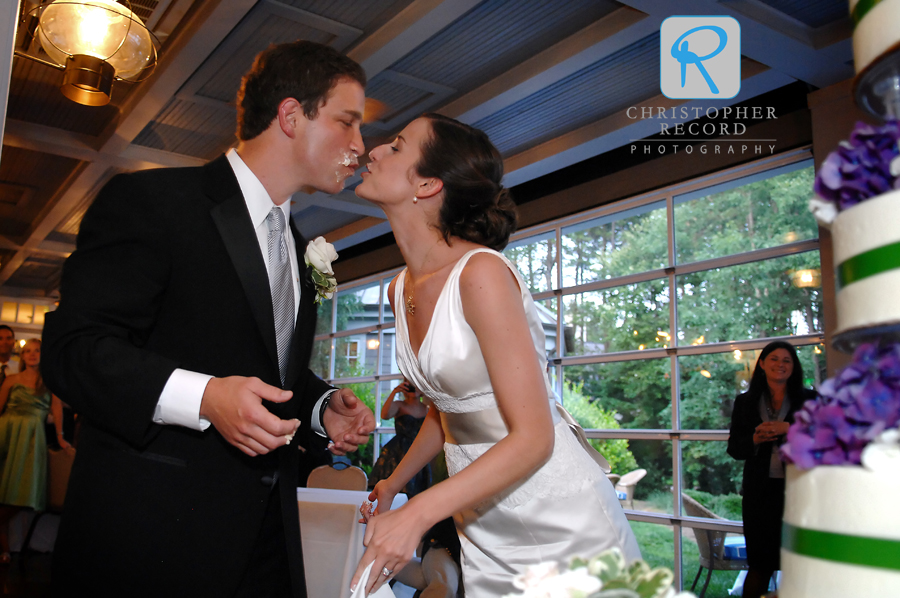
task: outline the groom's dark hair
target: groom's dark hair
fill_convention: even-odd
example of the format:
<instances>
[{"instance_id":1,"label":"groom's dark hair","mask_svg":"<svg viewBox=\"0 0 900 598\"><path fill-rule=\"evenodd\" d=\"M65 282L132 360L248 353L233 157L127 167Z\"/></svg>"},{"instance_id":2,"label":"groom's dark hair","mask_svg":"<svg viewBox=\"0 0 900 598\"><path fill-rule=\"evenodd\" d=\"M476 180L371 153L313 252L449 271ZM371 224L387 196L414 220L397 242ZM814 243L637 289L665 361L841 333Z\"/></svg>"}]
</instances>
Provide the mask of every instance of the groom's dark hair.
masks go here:
<instances>
[{"instance_id":1,"label":"groom's dark hair","mask_svg":"<svg viewBox=\"0 0 900 598\"><path fill-rule=\"evenodd\" d=\"M237 97L237 136L242 142L255 138L268 128L277 115L278 106L285 98L294 98L300 103L307 118L311 120L315 119L319 108L326 100L333 87L342 79L354 80L366 87L366 74L360 65L331 47L312 42L300 40L295 42L272 45L257 56L251 69L243 78Z\"/></svg>"}]
</instances>

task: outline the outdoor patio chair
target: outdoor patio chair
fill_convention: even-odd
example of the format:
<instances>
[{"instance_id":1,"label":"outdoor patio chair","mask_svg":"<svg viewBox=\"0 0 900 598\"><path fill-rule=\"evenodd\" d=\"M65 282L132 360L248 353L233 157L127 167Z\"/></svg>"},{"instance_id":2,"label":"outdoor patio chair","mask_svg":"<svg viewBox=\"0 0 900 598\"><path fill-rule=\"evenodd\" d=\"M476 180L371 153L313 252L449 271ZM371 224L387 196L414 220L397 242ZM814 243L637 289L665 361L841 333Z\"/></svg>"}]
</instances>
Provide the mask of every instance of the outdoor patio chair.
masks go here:
<instances>
[{"instance_id":1,"label":"outdoor patio chair","mask_svg":"<svg viewBox=\"0 0 900 598\"><path fill-rule=\"evenodd\" d=\"M623 507L627 505L628 509L633 509L633 503L634 491L637 484L648 472L644 469L637 469L623 475L615 486L616 493L624 493L625 497L623 499L620 494L620 502Z\"/></svg>"},{"instance_id":2,"label":"outdoor patio chair","mask_svg":"<svg viewBox=\"0 0 900 598\"><path fill-rule=\"evenodd\" d=\"M699 550L699 567L691 588L692 593L704 568L708 569L705 583L697 598L703 598L709 584L713 570L741 570L748 569L748 564L745 556L741 558L730 558L726 555L725 546L726 532L696 528L692 528ZM714 519L723 519L686 494L682 493L682 502L685 515L692 517Z\"/></svg>"}]
</instances>

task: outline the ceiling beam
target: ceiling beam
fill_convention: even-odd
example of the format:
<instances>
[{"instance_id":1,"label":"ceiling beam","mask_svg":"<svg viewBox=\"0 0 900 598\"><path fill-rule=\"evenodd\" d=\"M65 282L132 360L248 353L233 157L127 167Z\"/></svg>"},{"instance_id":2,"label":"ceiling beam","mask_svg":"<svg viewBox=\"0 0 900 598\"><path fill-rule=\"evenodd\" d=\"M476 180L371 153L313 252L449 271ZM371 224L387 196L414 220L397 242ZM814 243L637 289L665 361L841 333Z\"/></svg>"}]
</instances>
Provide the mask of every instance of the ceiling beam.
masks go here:
<instances>
[{"instance_id":1,"label":"ceiling beam","mask_svg":"<svg viewBox=\"0 0 900 598\"><path fill-rule=\"evenodd\" d=\"M6 134L3 140L4 145L91 162L100 162L123 170L134 171L151 168L192 166L203 165L206 161L201 159L139 146L129 146L119 154L107 153L96 149L97 139L92 136L66 131L43 125L8 118Z\"/></svg>"},{"instance_id":2,"label":"ceiling beam","mask_svg":"<svg viewBox=\"0 0 900 598\"><path fill-rule=\"evenodd\" d=\"M362 65L369 80L463 15L478 4L482 0L414 0L410 5L348 52L347 55Z\"/></svg>"},{"instance_id":3,"label":"ceiling beam","mask_svg":"<svg viewBox=\"0 0 900 598\"><path fill-rule=\"evenodd\" d=\"M470 124L474 123L634 43L658 30L661 19L651 17L640 11L627 7L623 7L596 21L578 32L514 67L505 73L445 106L438 112Z\"/></svg>"}]
</instances>

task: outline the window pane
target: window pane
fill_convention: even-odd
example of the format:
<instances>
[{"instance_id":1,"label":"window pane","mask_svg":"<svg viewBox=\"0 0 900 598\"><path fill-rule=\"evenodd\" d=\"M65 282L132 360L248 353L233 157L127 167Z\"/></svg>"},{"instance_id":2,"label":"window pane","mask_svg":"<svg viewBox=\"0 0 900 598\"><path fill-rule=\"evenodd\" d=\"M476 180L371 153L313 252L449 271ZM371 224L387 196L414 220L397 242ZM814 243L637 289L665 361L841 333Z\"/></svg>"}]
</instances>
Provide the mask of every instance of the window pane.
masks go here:
<instances>
[{"instance_id":1,"label":"window pane","mask_svg":"<svg viewBox=\"0 0 900 598\"><path fill-rule=\"evenodd\" d=\"M556 288L557 279L556 272L556 234L554 230L541 235L524 239L511 243L503 252L517 267L532 293L547 291Z\"/></svg>"},{"instance_id":2,"label":"window pane","mask_svg":"<svg viewBox=\"0 0 900 598\"><path fill-rule=\"evenodd\" d=\"M734 459L727 454L727 441L681 441L682 459L682 478L684 491L720 517L740 522L742 520L740 491L744 462ZM683 505L684 514L691 515L687 506Z\"/></svg>"},{"instance_id":3,"label":"window pane","mask_svg":"<svg viewBox=\"0 0 900 598\"><path fill-rule=\"evenodd\" d=\"M797 272L820 272L819 252L813 251L764 261L693 273L677 277L679 344L698 344L801 334L819 333L823 331L821 281L817 275L808 283L796 276Z\"/></svg>"},{"instance_id":4,"label":"window pane","mask_svg":"<svg viewBox=\"0 0 900 598\"><path fill-rule=\"evenodd\" d=\"M567 287L665 267L668 262L666 212L664 201L621 212L562 229L563 263L563 286Z\"/></svg>"},{"instance_id":5,"label":"window pane","mask_svg":"<svg viewBox=\"0 0 900 598\"><path fill-rule=\"evenodd\" d=\"M389 285L392 279L393 278L385 278L383 281L383 290L381 303L383 315L383 322L388 323L394 322L394 314L391 308L389 296Z\"/></svg>"},{"instance_id":6,"label":"window pane","mask_svg":"<svg viewBox=\"0 0 900 598\"><path fill-rule=\"evenodd\" d=\"M803 369L804 379L803 385L807 388L815 388L820 384L828 377L826 371L826 357L824 344L818 344L818 345L795 347Z\"/></svg>"},{"instance_id":7,"label":"window pane","mask_svg":"<svg viewBox=\"0 0 900 598\"><path fill-rule=\"evenodd\" d=\"M548 359L552 359L560 356L558 352L557 333L557 308L558 300L555 298L535 302L538 315L541 320L545 337L545 354Z\"/></svg>"},{"instance_id":8,"label":"window pane","mask_svg":"<svg viewBox=\"0 0 900 598\"><path fill-rule=\"evenodd\" d=\"M372 466L374 463L374 441L371 434L366 444L360 445L357 451L348 454L352 464L362 468L368 476L371 472ZM375 382L364 382L344 385L352 390L359 399L374 412L376 408L375 389Z\"/></svg>"},{"instance_id":9,"label":"window pane","mask_svg":"<svg viewBox=\"0 0 900 598\"><path fill-rule=\"evenodd\" d=\"M629 449L635 457L637 468L626 467L621 469L613 468L610 475L621 475L615 490L620 493L620 502L624 509L654 513L672 514L673 510L671 489L672 475L671 442L662 440L629 440ZM629 477L637 480L637 483L627 483L628 475L637 470L639 472ZM641 477L640 469L647 472ZM621 497L624 493L626 498Z\"/></svg>"},{"instance_id":10,"label":"window pane","mask_svg":"<svg viewBox=\"0 0 900 598\"><path fill-rule=\"evenodd\" d=\"M670 375L671 367L669 358L663 358L563 367L564 384L571 388L565 392L581 393L590 402L612 412L614 418L622 428L649 429L669 429L671 425L671 384Z\"/></svg>"},{"instance_id":11,"label":"window pane","mask_svg":"<svg viewBox=\"0 0 900 598\"><path fill-rule=\"evenodd\" d=\"M614 410L604 407L599 400L594 400L583 392L583 388L575 384L569 383L564 385L563 392L563 404L576 421L586 430L595 429L605 430L620 429L619 419L622 417ZM637 462L628 445L631 441L623 439L590 439L591 444L608 460L612 472L621 474L638 468Z\"/></svg>"},{"instance_id":12,"label":"window pane","mask_svg":"<svg viewBox=\"0 0 900 598\"><path fill-rule=\"evenodd\" d=\"M338 338L334 340L335 350L335 378L342 378L358 377L374 375L378 349L372 350L367 349L367 339L373 337L377 340L377 334L371 333Z\"/></svg>"},{"instance_id":13,"label":"window pane","mask_svg":"<svg viewBox=\"0 0 900 598\"><path fill-rule=\"evenodd\" d=\"M15 322L16 315L18 304L14 302L3 302L2 306L2 310L0 310L0 320L8 322Z\"/></svg>"},{"instance_id":14,"label":"window pane","mask_svg":"<svg viewBox=\"0 0 900 598\"><path fill-rule=\"evenodd\" d=\"M622 286L609 289L566 296L564 300L564 317L567 355L587 355L668 346L670 342L667 336L669 327L669 291L667 278L652 281Z\"/></svg>"},{"instance_id":15,"label":"window pane","mask_svg":"<svg viewBox=\"0 0 900 598\"><path fill-rule=\"evenodd\" d=\"M333 307L334 299L323 300L317 307L316 335L327 334L332 332L332 325Z\"/></svg>"},{"instance_id":16,"label":"window pane","mask_svg":"<svg viewBox=\"0 0 900 598\"><path fill-rule=\"evenodd\" d=\"M382 337L382 350L380 371L381 375L394 374L400 373L396 358L395 337L396 339L395 330L394 328L383 330Z\"/></svg>"},{"instance_id":17,"label":"window pane","mask_svg":"<svg viewBox=\"0 0 900 598\"><path fill-rule=\"evenodd\" d=\"M749 381L759 351L736 351L732 353L723 353L682 356L678 358L680 382L680 406L681 429L726 430L730 428L730 419L735 397L749 388Z\"/></svg>"},{"instance_id":18,"label":"window pane","mask_svg":"<svg viewBox=\"0 0 900 598\"><path fill-rule=\"evenodd\" d=\"M310 363L310 367L311 371L321 378L326 379L331 378L330 373L330 355L332 344L332 339L327 339L315 341L313 346Z\"/></svg>"},{"instance_id":19,"label":"window pane","mask_svg":"<svg viewBox=\"0 0 900 598\"><path fill-rule=\"evenodd\" d=\"M20 303L18 307L17 323L28 324L32 323L34 308L34 304L24 303Z\"/></svg>"},{"instance_id":20,"label":"window pane","mask_svg":"<svg viewBox=\"0 0 900 598\"><path fill-rule=\"evenodd\" d=\"M671 526L646 522L630 521L630 525L638 542L642 557L652 568L663 567L673 570L674 562L674 532Z\"/></svg>"},{"instance_id":21,"label":"window pane","mask_svg":"<svg viewBox=\"0 0 900 598\"><path fill-rule=\"evenodd\" d=\"M383 427L392 427L394 424L394 418L386 419L381 419L381 410L383 405L388 399L388 397L393 389L400 385L404 381L401 379L399 380L389 380L380 382L380 387L381 395L377 411L375 413L377 425ZM382 446L394 435L392 434L382 435ZM402 400L402 396L396 397Z\"/></svg>"},{"instance_id":22,"label":"window pane","mask_svg":"<svg viewBox=\"0 0 900 598\"><path fill-rule=\"evenodd\" d=\"M808 206L814 175L812 166L695 198L695 194L675 198L676 262L680 264L730 255L818 237L818 228Z\"/></svg>"},{"instance_id":23,"label":"window pane","mask_svg":"<svg viewBox=\"0 0 900 598\"><path fill-rule=\"evenodd\" d=\"M355 287L337 294L337 332L378 324L380 305L380 284L376 282L365 286Z\"/></svg>"},{"instance_id":24,"label":"window pane","mask_svg":"<svg viewBox=\"0 0 900 598\"><path fill-rule=\"evenodd\" d=\"M710 530L688 528L684 527L682 531L682 577L685 590L689 590L696 579L695 591L698 596L705 584L709 570L705 568L700 569L700 559L702 555L706 563L708 558L710 545L722 542L729 546L725 549L728 554L737 553L742 542L743 536ZM704 596L708 598L729 598L736 581L742 575L740 570L713 570L709 579L709 583ZM742 592L738 591L735 595L740 596Z\"/></svg>"}]
</instances>

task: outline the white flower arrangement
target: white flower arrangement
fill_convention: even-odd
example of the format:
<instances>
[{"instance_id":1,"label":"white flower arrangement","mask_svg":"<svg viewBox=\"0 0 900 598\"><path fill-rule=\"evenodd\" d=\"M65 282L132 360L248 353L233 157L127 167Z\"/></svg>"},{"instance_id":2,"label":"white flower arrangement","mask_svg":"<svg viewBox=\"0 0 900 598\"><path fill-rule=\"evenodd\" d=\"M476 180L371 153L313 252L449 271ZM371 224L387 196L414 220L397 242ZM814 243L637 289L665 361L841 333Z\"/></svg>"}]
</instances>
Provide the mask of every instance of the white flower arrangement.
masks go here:
<instances>
[{"instance_id":1,"label":"white flower arrangement","mask_svg":"<svg viewBox=\"0 0 900 598\"><path fill-rule=\"evenodd\" d=\"M510 594L503 598L695 598L693 594L688 592L677 593L672 586L674 576L671 570L662 567L653 569L645 562L640 560L627 564L620 550L615 548L604 552L587 561L575 558L568 568L561 572L555 563L544 563L529 568L527 572L514 580L515 587L524 591L520 594Z\"/></svg>"},{"instance_id":2,"label":"white flower arrangement","mask_svg":"<svg viewBox=\"0 0 900 598\"><path fill-rule=\"evenodd\" d=\"M306 265L311 267L311 276L316 292L315 304L319 304L323 300L331 299L336 289L337 283L331 263L338 258L338 254L332 244L326 242L325 238L320 236L308 244L304 257Z\"/></svg>"}]
</instances>

